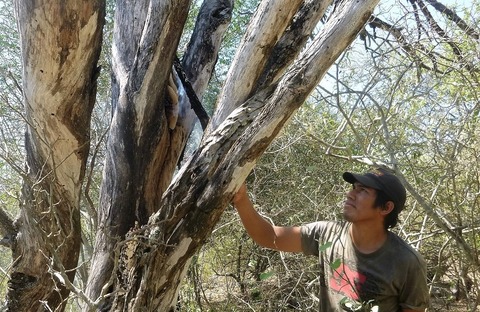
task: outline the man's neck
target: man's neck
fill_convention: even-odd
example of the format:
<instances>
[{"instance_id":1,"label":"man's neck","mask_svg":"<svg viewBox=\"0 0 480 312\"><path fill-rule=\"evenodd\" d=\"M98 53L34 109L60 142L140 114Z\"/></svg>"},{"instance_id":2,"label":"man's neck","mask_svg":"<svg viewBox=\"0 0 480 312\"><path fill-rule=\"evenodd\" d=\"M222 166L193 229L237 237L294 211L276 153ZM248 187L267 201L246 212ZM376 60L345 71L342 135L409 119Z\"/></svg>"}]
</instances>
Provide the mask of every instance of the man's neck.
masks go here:
<instances>
[{"instance_id":1,"label":"man's neck","mask_svg":"<svg viewBox=\"0 0 480 312\"><path fill-rule=\"evenodd\" d=\"M381 248L387 239L388 235L388 231L384 229L383 225L379 226L368 224L369 225L361 224L352 224L350 228L350 234L352 241L355 246L361 253L368 254L372 253Z\"/></svg>"}]
</instances>

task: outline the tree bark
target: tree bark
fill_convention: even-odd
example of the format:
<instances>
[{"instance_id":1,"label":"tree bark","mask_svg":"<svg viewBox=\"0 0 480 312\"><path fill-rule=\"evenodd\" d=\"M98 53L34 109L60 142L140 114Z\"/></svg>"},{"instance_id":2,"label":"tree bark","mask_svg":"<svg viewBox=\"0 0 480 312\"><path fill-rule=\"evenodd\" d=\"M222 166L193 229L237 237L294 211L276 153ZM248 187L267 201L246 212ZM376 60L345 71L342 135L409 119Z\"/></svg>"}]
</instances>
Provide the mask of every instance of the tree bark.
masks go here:
<instances>
[{"instance_id":1,"label":"tree bark","mask_svg":"<svg viewBox=\"0 0 480 312\"><path fill-rule=\"evenodd\" d=\"M251 170L255 163L291 116L302 103L317 84L337 57L349 46L368 19L378 1L350 1L341 4L309 48L302 53L294 64L290 66L278 83L274 83L259 91L247 100L202 141L201 145L191 159L185 164L163 196L160 210L152 216L146 226L131 231L123 244L117 273L118 279L116 288L124 290L115 294L112 310L117 311L174 311L180 282L185 273L190 259L205 242L234 193ZM255 85L256 81L244 76L244 83L248 82ZM277 14L274 10L268 14Z\"/></svg>"},{"instance_id":2,"label":"tree bark","mask_svg":"<svg viewBox=\"0 0 480 312\"><path fill-rule=\"evenodd\" d=\"M113 97L114 108L109 140L104 176L101 192L101 208L96 243L87 289L87 296L98 303L102 309L107 309L112 304L102 296L112 291L112 272L116 264L114 257L118 242L124 239L128 230L136 225L146 225L149 216L159 209L161 197L171 180L177 163L196 120L189 98L181 81L174 72L173 76L178 92L178 119L173 130L168 127L166 109L171 104L165 93L177 46L188 11L188 1L171 1L153 5L147 1L121 3L117 8L115 24L120 25L135 25L127 31L119 26L114 36ZM200 12L200 16L183 62L183 70L198 97L202 95L210 78L217 57L220 41L231 17L233 2L224 0L204 1ZM137 56L138 51L148 51L148 55ZM128 41L134 46L127 49L123 43ZM144 8L149 6L149 10L145 13ZM86 310L95 308L86 306Z\"/></svg>"},{"instance_id":3,"label":"tree bark","mask_svg":"<svg viewBox=\"0 0 480 312\"><path fill-rule=\"evenodd\" d=\"M16 222L17 232L12 249L14 264L12 268L7 297L7 311L44 311L49 309L59 311L64 309L69 290L61 283L60 272L65 273L73 280L78 259L81 238L79 206L81 185L84 176L89 147L90 118L96 95L96 81L98 74L97 61L100 54L105 5L103 1L86 1L66 0L52 1L29 0L15 2L15 6L20 34L23 66L23 90L26 121L26 158L27 175L23 184L20 216Z\"/></svg>"},{"instance_id":4,"label":"tree bark","mask_svg":"<svg viewBox=\"0 0 480 312\"><path fill-rule=\"evenodd\" d=\"M237 51L223 88L220 94L214 115L207 129L207 133L214 131L219 124L241 103L245 100L252 94L252 90L256 87L255 83L262 72L278 40L290 23L294 15L298 10L302 2L301 0L280 0L276 1L262 1L259 6L247 29L243 39Z\"/></svg>"}]
</instances>

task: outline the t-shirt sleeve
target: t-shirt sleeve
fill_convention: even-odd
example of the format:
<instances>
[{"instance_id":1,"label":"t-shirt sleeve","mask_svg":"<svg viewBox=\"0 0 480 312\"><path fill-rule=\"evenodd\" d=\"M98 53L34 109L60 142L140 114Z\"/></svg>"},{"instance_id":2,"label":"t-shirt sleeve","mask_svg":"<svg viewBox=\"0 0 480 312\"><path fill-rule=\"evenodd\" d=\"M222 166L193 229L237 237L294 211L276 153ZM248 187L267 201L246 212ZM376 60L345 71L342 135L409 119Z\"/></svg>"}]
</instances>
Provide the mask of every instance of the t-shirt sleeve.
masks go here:
<instances>
[{"instance_id":1,"label":"t-shirt sleeve","mask_svg":"<svg viewBox=\"0 0 480 312\"><path fill-rule=\"evenodd\" d=\"M428 308L429 304L429 293L427 284L426 269L426 264L423 258L419 254L415 253L409 263L407 274L403 275L405 276L404 286L399 295L400 306L405 309L422 310Z\"/></svg>"},{"instance_id":2,"label":"t-shirt sleeve","mask_svg":"<svg viewBox=\"0 0 480 312\"><path fill-rule=\"evenodd\" d=\"M315 222L311 223L301 226L301 242L304 255L313 255L318 256L319 252L319 238L321 226L321 222Z\"/></svg>"}]
</instances>

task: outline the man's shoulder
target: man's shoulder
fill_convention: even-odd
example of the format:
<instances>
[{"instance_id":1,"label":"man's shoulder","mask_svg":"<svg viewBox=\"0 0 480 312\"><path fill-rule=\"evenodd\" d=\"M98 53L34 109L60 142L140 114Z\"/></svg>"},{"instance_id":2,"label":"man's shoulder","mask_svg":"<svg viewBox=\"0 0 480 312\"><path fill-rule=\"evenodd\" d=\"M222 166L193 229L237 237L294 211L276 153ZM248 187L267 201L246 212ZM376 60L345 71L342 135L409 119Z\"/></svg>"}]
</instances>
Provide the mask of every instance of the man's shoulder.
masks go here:
<instances>
[{"instance_id":1,"label":"man's shoulder","mask_svg":"<svg viewBox=\"0 0 480 312\"><path fill-rule=\"evenodd\" d=\"M301 233L302 249L306 255L318 255L319 251L319 247L325 244L339 239L344 240L347 232L348 224L344 222L338 221L318 221L310 223L301 226Z\"/></svg>"},{"instance_id":2,"label":"man's shoulder","mask_svg":"<svg viewBox=\"0 0 480 312\"><path fill-rule=\"evenodd\" d=\"M396 258L400 261L412 262L424 264L424 260L421 254L407 242L396 234L390 231L390 235L391 249L395 252Z\"/></svg>"},{"instance_id":3,"label":"man's shoulder","mask_svg":"<svg viewBox=\"0 0 480 312\"><path fill-rule=\"evenodd\" d=\"M347 222L341 221L316 221L314 222L313 222L302 225L302 229L305 231L314 231L318 232L323 231L341 231L347 228L348 225Z\"/></svg>"},{"instance_id":4,"label":"man's shoulder","mask_svg":"<svg viewBox=\"0 0 480 312\"><path fill-rule=\"evenodd\" d=\"M319 221L306 224L301 227L301 232L302 236L309 237L317 240L320 239L332 239L336 237L342 237L348 233L348 229L350 223L342 221Z\"/></svg>"}]
</instances>

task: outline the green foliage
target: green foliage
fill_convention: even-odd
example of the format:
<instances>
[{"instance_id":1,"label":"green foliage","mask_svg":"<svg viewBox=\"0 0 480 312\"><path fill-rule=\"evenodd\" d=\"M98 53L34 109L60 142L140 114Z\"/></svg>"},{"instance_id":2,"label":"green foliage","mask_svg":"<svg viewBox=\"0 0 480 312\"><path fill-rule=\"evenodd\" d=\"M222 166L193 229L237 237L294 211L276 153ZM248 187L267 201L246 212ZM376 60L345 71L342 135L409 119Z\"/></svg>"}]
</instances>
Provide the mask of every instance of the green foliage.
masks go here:
<instances>
[{"instance_id":1,"label":"green foliage","mask_svg":"<svg viewBox=\"0 0 480 312\"><path fill-rule=\"evenodd\" d=\"M336 259L328 265L334 270L339 269L342 263L342 260L340 259Z\"/></svg>"},{"instance_id":2,"label":"green foliage","mask_svg":"<svg viewBox=\"0 0 480 312\"><path fill-rule=\"evenodd\" d=\"M260 280L263 281L273 276L274 274L275 276L275 272L271 271L269 272L265 272L260 274L259 277Z\"/></svg>"},{"instance_id":3,"label":"green foliage","mask_svg":"<svg viewBox=\"0 0 480 312\"><path fill-rule=\"evenodd\" d=\"M324 252L329 248L333 245L332 244L331 242L328 242L324 244L319 247L319 251L320 253Z\"/></svg>"}]
</instances>

